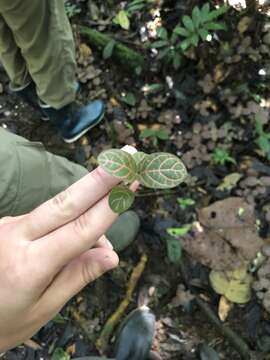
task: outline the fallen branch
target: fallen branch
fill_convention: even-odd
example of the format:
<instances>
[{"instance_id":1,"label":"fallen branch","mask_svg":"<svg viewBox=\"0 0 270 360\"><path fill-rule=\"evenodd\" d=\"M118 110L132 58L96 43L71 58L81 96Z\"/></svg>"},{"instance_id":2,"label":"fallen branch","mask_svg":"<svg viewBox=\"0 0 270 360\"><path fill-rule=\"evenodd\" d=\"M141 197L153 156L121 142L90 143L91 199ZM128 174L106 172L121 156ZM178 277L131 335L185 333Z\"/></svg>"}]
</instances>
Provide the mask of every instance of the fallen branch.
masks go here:
<instances>
[{"instance_id":1,"label":"fallen branch","mask_svg":"<svg viewBox=\"0 0 270 360\"><path fill-rule=\"evenodd\" d=\"M144 58L142 55L117 41L116 42L112 55L113 59L114 58L119 62L125 67L130 70L131 68L133 71L137 68L144 68ZM114 40L110 35L99 32L96 30L91 29L85 26L80 26L79 31L82 35L86 37L90 45L100 50L103 50L107 44Z\"/></svg>"},{"instance_id":2,"label":"fallen branch","mask_svg":"<svg viewBox=\"0 0 270 360\"><path fill-rule=\"evenodd\" d=\"M133 294L139 280L144 271L147 260L147 255L143 254L139 262L133 270L127 286L127 291L125 297L120 304L117 309L110 317L107 321L95 345L102 355L106 352L108 346L109 340L113 332L119 321L124 314L128 306L132 299Z\"/></svg>"},{"instance_id":3,"label":"fallen branch","mask_svg":"<svg viewBox=\"0 0 270 360\"><path fill-rule=\"evenodd\" d=\"M231 343L241 356L243 360L255 360L248 346L242 338L226 325L223 324L218 318L208 305L208 304L201 299L197 296L196 301L201 310L202 310L211 322L213 323L223 336L227 338L230 343Z\"/></svg>"}]
</instances>

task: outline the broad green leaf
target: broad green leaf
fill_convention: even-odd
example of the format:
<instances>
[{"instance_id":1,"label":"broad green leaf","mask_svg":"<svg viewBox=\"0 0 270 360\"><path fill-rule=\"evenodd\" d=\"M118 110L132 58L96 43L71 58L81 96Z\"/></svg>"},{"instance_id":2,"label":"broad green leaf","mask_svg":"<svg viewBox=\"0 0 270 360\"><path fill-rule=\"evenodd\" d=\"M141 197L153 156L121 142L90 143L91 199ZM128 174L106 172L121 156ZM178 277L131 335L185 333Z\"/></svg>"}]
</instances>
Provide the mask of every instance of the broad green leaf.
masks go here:
<instances>
[{"instance_id":1,"label":"broad green leaf","mask_svg":"<svg viewBox=\"0 0 270 360\"><path fill-rule=\"evenodd\" d=\"M183 51L185 51L190 47L191 43L191 42L190 38L187 38L187 39L181 42L179 46Z\"/></svg>"},{"instance_id":2,"label":"broad green leaf","mask_svg":"<svg viewBox=\"0 0 270 360\"><path fill-rule=\"evenodd\" d=\"M122 213L129 209L132 205L135 199L135 194L131 190L126 187L122 185L118 186L117 186L112 189L109 195L109 204L111 209L116 213Z\"/></svg>"},{"instance_id":3,"label":"broad green leaf","mask_svg":"<svg viewBox=\"0 0 270 360\"><path fill-rule=\"evenodd\" d=\"M159 129L161 130L156 130L155 133L156 137L157 137L161 140L165 140L169 139L169 135L168 131L167 131L163 129Z\"/></svg>"},{"instance_id":4,"label":"broad green leaf","mask_svg":"<svg viewBox=\"0 0 270 360\"><path fill-rule=\"evenodd\" d=\"M191 17L186 15L185 14L182 18L182 21L186 29L191 32L194 32L195 28Z\"/></svg>"},{"instance_id":5,"label":"broad green leaf","mask_svg":"<svg viewBox=\"0 0 270 360\"><path fill-rule=\"evenodd\" d=\"M168 234L174 237L177 237L184 236L191 230L192 226L191 224L187 224L181 227L175 228L168 228L167 231Z\"/></svg>"},{"instance_id":6,"label":"broad green leaf","mask_svg":"<svg viewBox=\"0 0 270 360\"><path fill-rule=\"evenodd\" d=\"M196 34L194 34L190 39L191 44L195 46L198 46L199 40L199 36Z\"/></svg>"},{"instance_id":7,"label":"broad green leaf","mask_svg":"<svg viewBox=\"0 0 270 360\"><path fill-rule=\"evenodd\" d=\"M130 92L128 93L123 96L121 96L121 100L127 104L131 106L135 106L136 104L136 98L134 94Z\"/></svg>"},{"instance_id":8,"label":"broad green leaf","mask_svg":"<svg viewBox=\"0 0 270 360\"><path fill-rule=\"evenodd\" d=\"M187 172L185 167L181 160L176 156L169 153L154 153L149 155L143 160L144 164L144 169L139 175L139 180L141 184L147 187L152 188L158 188L163 189L170 188L178 186L182 182L183 182L187 175Z\"/></svg>"},{"instance_id":9,"label":"broad green leaf","mask_svg":"<svg viewBox=\"0 0 270 360\"><path fill-rule=\"evenodd\" d=\"M167 254L169 259L171 263L175 264L179 264L181 262L182 252L182 248L181 243L178 239L168 238L167 240L166 238L167 246Z\"/></svg>"},{"instance_id":10,"label":"broad green leaf","mask_svg":"<svg viewBox=\"0 0 270 360\"><path fill-rule=\"evenodd\" d=\"M153 43L151 45L152 48L160 48L165 46L169 44L168 43L166 40L160 40L156 41Z\"/></svg>"},{"instance_id":11,"label":"broad green leaf","mask_svg":"<svg viewBox=\"0 0 270 360\"><path fill-rule=\"evenodd\" d=\"M156 131L152 129L148 128L146 128L142 130L139 137L141 138L139 139L142 139L150 137L156 136Z\"/></svg>"},{"instance_id":12,"label":"broad green leaf","mask_svg":"<svg viewBox=\"0 0 270 360\"><path fill-rule=\"evenodd\" d=\"M206 40L208 35L209 35L209 33L206 29L202 28L200 28L199 30L198 28L198 32L202 40L204 41Z\"/></svg>"},{"instance_id":13,"label":"broad green leaf","mask_svg":"<svg viewBox=\"0 0 270 360\"><path fill-rule=\"evenodd\" d=\"M201 15L200 10L198 6L195 6L192 11L192 18L195 28L198 28L201 22Z\"/></svg>"},{"instance_id":14,"label":"broad green leaf","mask_svg":"<svg viewBox=\"0 0 270 360\"><path fill-rule=\"evenodd\" d=\"M122 150L116 149L111 149L102 152L98 157L98 162L101 167L109 174L124 181L131 182L135 179L136 175L137 167L136 169L136 164L132 156L128 153Z\"/></svg>"},{"instance_id":15,"label":"broad green leaf","mask_svg":"<svg viewBox=\"0 0 270 360\"><path fill-rule=\"evenodd\" d=\"M116 41L114 40L110 40L112 41L109 41L107 45L104 47L103 52L103 58L106 59L110 58L112 56L114 48L116 44Z\"/></svg>"},{"instance_id":16,"label":"broad green leaf","mask_svg":"<svg viewBox=\"0 0 270 360\"><path fill-rule=\"evenodd\" d=\"M210 30L217 30L215 31L222 30L227 30L227 27L225 23L218 23L210 22L212 23L208 23L204 25L205 29Z\"/></svg>"},{"instance_id":17,"label":"broad green leaf","mask_svg":"<svg viewBox=\"0 0 270 360\"><path fill-rule=\"evenodd\" d=\"M124 10L122 10L117 14L116 19L116 20L123 29L128 30L129 30L130 26L130 22L126 11Z\"/></svg>"},{"instance_id":18,"label":"broad green leaf","mask_svg":"<svg viewBox=\"0 0 270 360\"><path fill-rule=\"evenodd\" d=\"M189 37L190 36L190 32L183 27L179 26L178 26L172 31L177 34L185 37Z\"/></svg>"},{"instance_id":19,"label":"broad green leaf","mask_svg":"<svg viewBox=\"0 0 270 360\"><path fill-rule=\"evenodd\" d=\"M205 3L201 9L201 21L202 23L206 22L210 11L210 7L209 3L206 3L206 5Z\"/></svg>"},{"instance_id":20,"label":"broad green leaf","mask_svg":"<svg viewBox=\"0 0 270 360\"><path fill-rule=\"evenodd\" d=\"M138 170L139 170L138 166L141 161L142 163L143 159L148 155L143 152L137 151L139 152L134 153L132 156L134 160L136 163Z\"/></svg>"},{"instance_id":21,"label":"broad green leaf","mask_svg":"<svg viewBox=\"0 0 270 360\"><path fill-rule=\"evenodd\" d=\"M210 12L207 17L207 21L210 21L216 19L220 16L227 12L228 11L228 7L225 5L217 9Z\"/></svg>"},{"instance_id":22,"label":"broad green leaf","mask_svg":"<svg viewBox=\"0 0 270 360\"><path fill-rule=\"evenodd\" d=\"M242 177L243 175L239 173L233 173L224 177L222 182L217 188L217 190L222 191L230 191L235 187L238 182Z\"/></svg>"},{"instance_id":23,"label":"broad green leaf","mask_svg":"<svg viewBox=\"0 0 270 360\"><path fill-rule=\"evenodd\" d=\"M160 27L157 29L157 33L158 37L162 39L163 40L168 40L168 32L164 27Z\"/></svg>"},{"instance_id":24,"label":"broad green leaf","mask_svg":"<svg viewBox=\"0 0 270 360\"><path fill-rule=\"evenodd\" d=\"M51 360L70 360L70 358L69 354L68 354L61 348L56 348L52 355L52 356Z\"/></svg>"}]
</instances>

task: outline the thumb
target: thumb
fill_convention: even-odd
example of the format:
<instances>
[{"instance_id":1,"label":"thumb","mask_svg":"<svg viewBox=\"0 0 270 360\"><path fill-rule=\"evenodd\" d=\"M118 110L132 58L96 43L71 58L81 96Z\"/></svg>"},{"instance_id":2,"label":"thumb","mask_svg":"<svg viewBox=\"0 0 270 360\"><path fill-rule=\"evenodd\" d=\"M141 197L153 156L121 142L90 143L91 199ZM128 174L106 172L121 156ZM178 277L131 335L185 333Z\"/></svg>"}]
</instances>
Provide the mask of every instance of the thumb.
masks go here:
<instances>
[{"instance_id":1,"label":"thumb","mask_svg":"<svg viewBox=\"0 0 270 360\"><path fill-rule=\"evenodd\" d=\"M116 267L119 261L118 256L115 252L108 248L94 248L89 250L71 262L65 267L61 271L47 289L43 296L42 302L45 302L44 306L51 312L59 309L71 298L75 295L83 288L106 272Z\"/></svg>"}]
</instances>

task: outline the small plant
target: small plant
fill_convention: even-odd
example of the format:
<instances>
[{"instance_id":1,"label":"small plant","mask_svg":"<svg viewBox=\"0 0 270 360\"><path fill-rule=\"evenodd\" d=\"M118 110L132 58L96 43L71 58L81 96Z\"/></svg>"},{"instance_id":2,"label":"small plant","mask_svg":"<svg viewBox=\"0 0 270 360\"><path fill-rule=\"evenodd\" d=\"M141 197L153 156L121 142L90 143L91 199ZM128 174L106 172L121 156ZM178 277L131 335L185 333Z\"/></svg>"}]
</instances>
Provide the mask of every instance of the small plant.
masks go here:
<instances>
[{"instance_id":1,"label":"small plant","mask_svg":"<svg viewBox=\"0 0 270 360\"><path fill-rule=\"evenodd\" d=\"M186 38L185 40L181 42L180 46L183 51L187 50L191 46L198 46L200 40L205 41L210 34L211 30L215 31L220 30L227 30L226 24L222 22L217 22L216 19L222 15L228 10L228 6L222 6L215 10L210 10L210 6L208 2L202 6L201 10L198 6L194 7L192 11L192 16L186 15L182 17L182 22L183 26L177 25L173 32Z\"/></svg>"},{"instance_id":2,"label":"small plant","mask_svg":"<svg viewBox=\"0 0 270 360\"><path fill-rule=\"evenodd\" d=\"M174 29L171 35L169 35L167 30L162 27L158 29L158 36L159 40L151 44L152 48L160 49L157 59L164 59L168 63L172 63L175 69L180 68L183 53L191 47L197 47L200 40L204 41L211 35L209 31L225 30L227 29L225 23L216 21L220 16L226 12L228 8L225 5L215 10L210 10L210 6L208 2L202 6L201 10L197 5L193 8L191 16L186 15L182 17L181 21Z\"/></svg>"},{"instance_id":3,"label":"small plant","mask_svg":"<svg viewBox=\"0 0 270 360\"><path fill-rule=\"evenodd\" d=\"M132 155L122 150L114 149L110 149L101 153L98 158L98 162L100 165L106 172L122 181L122 183L111 190L109 197L109 204L112 210L117 213L121 213L127 210L133 203L136 195L128 188L128 185L137 180L145 187L155 189L166 189L176 187L186 178L187 174L186 168L180 159L173 154L160 152L151 154L146 154L142 152L137 152Z\"/></svg>"},{"instance_id":4,"label":"small plant","mask_svg":"<svg viewBox=\"0 0 270 360\"><path fill-rule=\"evenodd\" d=\"M195 201L193 199L189 198L178 198L177 201L181 209L184 210L188 207L191 206L195 205Z\"/></svg>"},{"instance_id":5,"label":"small plant","mask_svg":"<svg viewBox=\"0 0 270 360\"><path fill-rule=\"evenodd\" d=\"M261 122L258 118L256 118L255 129L258 136L256 140L256 143L260 148L264 156L269 160L270 160L270 133L266 133L263 128L263 126Z\"/></svg>"},{"instance_id":6,"label":"small plant","mask_svg":"<svg viewBox=\"0 0 270 360\"><path fill-rule=\"evenodd\" d=\"M143 130L142 130L140 134L140 139L143 139L148 138L152 141L154 146L158 146L159 139L160 140L167 140L169 139L169 135L167 131L162 129L155 129L147 128Z\"/></svg>"},{"instance_id":7,"label":"small plant","mask_svg":"<svg viewBox=\"0 0 270 360\"><path fill-rule=\"evenodd\" d=\"M124 9L120 10L114 18L113 21L116 24L120 25L123 29L128 30L129 30L130 26L130 17L135 13L143 9L146 5L147 1L145 0L134 0L130 2L127 2L127 4Z\"/></svg>"},{"instance_id":8,"label":"small plant","mask_svg":"<svg viewBox=\"0 0 270 360\"><path fill-rule=\"evenodd\" d=\"M236 164L236 163L235 159L230 156L227 150L220 148L216 148L213 153L212 156L213 162L218 165L225 165L225 163L231 163Z\"/></svg>"},{"instance_id":9,"label":"small plant","mask_svg":"<svg viewBox=\"0 0 270 360\"><path fill-rule=\"evenodd\" d=\"M69 19L70 17L70 19L81 12L81 10L78 6L78 5L70 3L70 1L65 1L65 7L66 13Z\"/></svg>"}]
</instances>

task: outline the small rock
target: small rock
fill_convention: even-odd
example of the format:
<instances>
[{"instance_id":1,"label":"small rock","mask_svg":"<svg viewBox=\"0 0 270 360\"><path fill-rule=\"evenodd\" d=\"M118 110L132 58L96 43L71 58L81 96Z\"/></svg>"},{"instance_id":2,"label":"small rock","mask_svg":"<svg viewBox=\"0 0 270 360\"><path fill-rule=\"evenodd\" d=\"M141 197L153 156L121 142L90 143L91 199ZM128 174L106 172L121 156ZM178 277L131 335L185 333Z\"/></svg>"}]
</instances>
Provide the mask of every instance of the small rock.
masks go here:
<instances>
[{"instance_id":1,"label":"small rock","mask_svg":"<svg viewBox=\"0 0 270 360\"><path fill-rule=\"evenodd\" d=\"M264 245L262 248L262 251L263 255L268 256L266 257L270 257L270 244L266 244L268 245Z\"/></svg>"},{"instance_id":2,"label":"small rock","mask_svg":"<svg viewBox=\"0 0 270 360\"><path fill-rule=\"evenodd\" d=\"M265 36L264 34L263 41L263 43L267 45L270 45L270 32L267 32Z\"/></svg>"}]
</instances>

